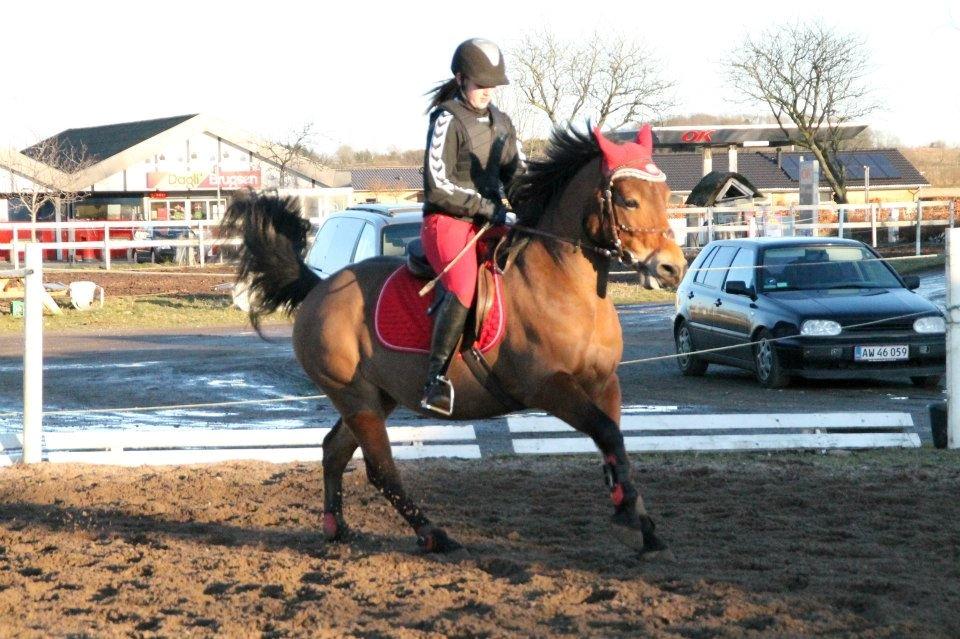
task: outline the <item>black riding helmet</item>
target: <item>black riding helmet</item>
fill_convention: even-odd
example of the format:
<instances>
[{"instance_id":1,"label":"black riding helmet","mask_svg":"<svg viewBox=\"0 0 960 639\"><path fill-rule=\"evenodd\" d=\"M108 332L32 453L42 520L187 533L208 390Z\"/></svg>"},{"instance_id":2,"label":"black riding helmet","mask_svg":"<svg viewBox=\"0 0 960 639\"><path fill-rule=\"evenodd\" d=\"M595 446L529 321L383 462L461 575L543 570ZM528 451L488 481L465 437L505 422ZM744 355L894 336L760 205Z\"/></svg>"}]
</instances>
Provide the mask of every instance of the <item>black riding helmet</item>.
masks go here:
<instances>
[{"instance_id":1,"label":"black riding helmet","mask_svg":"<svg viewBox=\"0 0 960 639\"><path fill-rule=\"evenodd\" d=\"M463 42L457 47L452 60L451 69L454 74L460 73L482 87L492 87L509 84L506 74L504 59L499 47L491 41L480 38L473 38Z\"/></svg>"}]
</instances>

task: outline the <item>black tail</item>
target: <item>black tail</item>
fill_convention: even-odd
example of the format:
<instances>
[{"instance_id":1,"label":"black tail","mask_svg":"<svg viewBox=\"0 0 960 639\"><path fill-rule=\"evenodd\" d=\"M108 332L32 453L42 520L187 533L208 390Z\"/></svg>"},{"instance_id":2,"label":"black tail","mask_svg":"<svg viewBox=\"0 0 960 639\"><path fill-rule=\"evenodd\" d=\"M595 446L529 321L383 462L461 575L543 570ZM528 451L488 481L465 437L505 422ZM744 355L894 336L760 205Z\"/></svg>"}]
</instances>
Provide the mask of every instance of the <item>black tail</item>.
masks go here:
<instances>
[{"instance_id":1,"label":"black tail","mask_svg":"<svg viewBox=\"0 0 960 639\"><path fill-rule=\"evenodd\" d=\"M306 265L302 256L311 224L300 216L299 207L294 199L260 194L248 190L236 193L219 227L224 236L241 235L244 241L240 249L237 282L248 282L250 306L249 315L252 326L260 333L260 318L279 310L290 314L320 280Z\"/></svg>"}]
</instances>

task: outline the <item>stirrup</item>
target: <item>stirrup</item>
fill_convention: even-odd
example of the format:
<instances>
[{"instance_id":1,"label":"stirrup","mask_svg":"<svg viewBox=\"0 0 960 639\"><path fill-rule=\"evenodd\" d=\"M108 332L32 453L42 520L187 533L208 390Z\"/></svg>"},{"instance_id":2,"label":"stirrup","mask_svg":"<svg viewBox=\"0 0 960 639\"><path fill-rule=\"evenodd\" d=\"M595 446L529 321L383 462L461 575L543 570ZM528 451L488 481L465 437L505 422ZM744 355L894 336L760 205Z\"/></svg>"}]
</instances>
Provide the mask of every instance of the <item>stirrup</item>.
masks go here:
<instances>
[{"instance_id":1,"label":"stirrup","mask_svg":"<svg viewBox=\"0 0 960 639\"><path fill-rule=\"evenodd\" d=\"M450 380L446 377L442 375L438 375L429 381L424 391L424 395L421 401L421 407L447 417L452 416L454 405L454 389ZM449 407L438 406L431 403L431 399L446 399L446 397L432 397L441 386L445 386L449 397Z\"/></svg>"}]
</instances>

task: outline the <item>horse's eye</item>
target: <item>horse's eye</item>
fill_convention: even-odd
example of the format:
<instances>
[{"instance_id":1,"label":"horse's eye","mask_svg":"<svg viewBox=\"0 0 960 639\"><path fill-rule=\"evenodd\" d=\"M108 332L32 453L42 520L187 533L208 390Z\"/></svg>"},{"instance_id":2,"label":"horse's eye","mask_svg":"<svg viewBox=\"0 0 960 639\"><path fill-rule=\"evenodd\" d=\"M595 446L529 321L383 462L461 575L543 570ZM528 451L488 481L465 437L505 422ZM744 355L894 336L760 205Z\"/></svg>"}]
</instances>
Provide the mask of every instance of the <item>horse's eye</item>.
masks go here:
<instances>
[{"instance_id":1,"label":"horse's eye","mask_svg":"<svg viewBox=\"0 0 960 639\"><path fill-rule=\"evenodd\" d=\"M625 199L624 201L624 205L628 208L637 208L638 204L638 202L634 199Z\"/></svg>"}]
</instances>

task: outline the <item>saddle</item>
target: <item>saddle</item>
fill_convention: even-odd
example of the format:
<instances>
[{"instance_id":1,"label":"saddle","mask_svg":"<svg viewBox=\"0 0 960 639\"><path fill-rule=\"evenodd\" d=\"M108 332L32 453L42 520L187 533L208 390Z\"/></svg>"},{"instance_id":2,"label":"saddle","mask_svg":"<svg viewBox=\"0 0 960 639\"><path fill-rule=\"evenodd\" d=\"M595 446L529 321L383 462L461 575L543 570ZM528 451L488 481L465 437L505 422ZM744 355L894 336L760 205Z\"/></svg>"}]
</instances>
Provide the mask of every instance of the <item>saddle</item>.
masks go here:
<instances>
[{"instance_id":1,"label":"saddle","mask_svg":"<svg viewBox=\"0 0 960 639\"><path fill-rule=\"evenodd\" d=\"M472 327L474 336L480 335L482 327L493 306L497 292L495 268L484 268L488 260L492 259L492 249L488 243L480 242L479 255L486 256L481 262L481 266L478 270L476 292L470 316L468 316L467 326ZM427 259L420 239L416 238L408 244L406 268L414 278L426 281L433 279L438 275ZM432 303L427 312L428 315L432 315L436 305ZM440 296L436 296L436 303L440 302Z\"/></svg>"},{"instance_id":2,"label":"saddle","mask_svg":"<svg viewBox=\"0 0 960 639\"><path fill-rule=\"evenodd\" d=\"M399 267L388 277L380 293L375 310L375 328L379 340L386 348L406 352L429 353L433 324L431 313L440 298L436 288L424 297L419 296L419 290L436 275L425 257L420 240L415 240L408 245L408 263ZM477 292L465 326L461 352L476 347L481 353L490 350L502 340L505 330L505 311L502 301L500 272L491 259L483 259L478 270Z\"/></svg>"}]
</instances>

